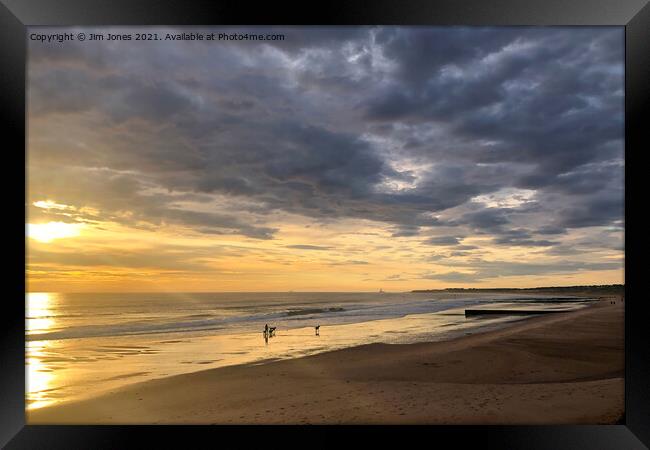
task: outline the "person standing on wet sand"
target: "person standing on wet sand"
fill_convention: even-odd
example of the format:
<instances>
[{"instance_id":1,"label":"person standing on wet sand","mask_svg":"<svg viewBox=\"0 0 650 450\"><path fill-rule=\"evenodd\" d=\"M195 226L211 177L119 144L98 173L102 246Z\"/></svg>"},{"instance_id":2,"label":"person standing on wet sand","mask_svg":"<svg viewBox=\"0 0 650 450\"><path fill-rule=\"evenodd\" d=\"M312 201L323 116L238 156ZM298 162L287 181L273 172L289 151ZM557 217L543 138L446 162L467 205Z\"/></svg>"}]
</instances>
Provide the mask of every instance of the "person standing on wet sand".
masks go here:
<instances>
[{"instance_id":1,"label":"person standing on wet sand","mask_svg":"<svg viewBox=\"0 0 650 450\"><path fill-rule=\"evenodd\" d=\"M320 325L316 325L318 326L315 326L315 335L318 336L319 336L319 333Z\"/></svg>"}]
</instances>

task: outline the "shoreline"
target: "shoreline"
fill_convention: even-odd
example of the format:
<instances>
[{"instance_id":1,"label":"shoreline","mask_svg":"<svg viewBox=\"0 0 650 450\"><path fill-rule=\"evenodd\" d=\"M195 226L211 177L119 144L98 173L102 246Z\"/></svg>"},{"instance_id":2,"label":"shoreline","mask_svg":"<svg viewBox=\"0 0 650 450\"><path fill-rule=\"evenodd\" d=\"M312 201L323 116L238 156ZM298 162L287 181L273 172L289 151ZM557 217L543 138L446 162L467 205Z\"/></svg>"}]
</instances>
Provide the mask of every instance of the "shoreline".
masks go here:
<instances>
[{"instance_id":1,"label":"shoreline","mask_svg":"<svg viewBox=\"0 0 650 450\"><path fill-rule=\"evenodd\" d=\"M90 399L60 404L27 411L27 423L32 424L95 424L166 423L170 424L285 423L348 423L367 424L414 423L478 424L483 423L521 424L548 423L615 423L623 412L623 303L619 300L612 306L607 299L576 311L530 318L498 329L438 342L403 344L370 344L329 351L293 359L215 368L136 383Z\"/></svg>"},{"instance_id":2,"label":"shoreline","mask_svg":"<svg viewBox=\"0 0 650 450\"><path fill-rule=\"evenodd\" d=\"M89 336L79 339L32 341L28 342L28 409L33 410L48 406L85 400L135 383L225 366L232 366L274 359L291 359L338 349L379 342L390 344L445 341L467 335L504 327L523 319L517 315L471 318L466 317L465 309L477 303L462 305L465 295L458 300L443 298L440 306L433 297L426 301L432 303L426 308L413 308L413 304L422 304L422 299L406 302L414 310L397 316L376 314L372 317L364 316L324 323L324 334L314 337L314 327L305 326L311 319L296 326L296 322L275 323L280 329L275 338L265 341L258 331L235 330L231 332L215 333L208 331L157 334L153 333L102 337ZM512 295L504 299L491 298L489 304L507 307ZM589 303L580 304L572 297L573 307L580 308L593 303L594 298L584 299ZM565 308L564 303L556 307L555 300L542 308ZM397 307L394 299L387 304ZM516 300L525 300L516 295Z\"/></svg>"}]
</instances>

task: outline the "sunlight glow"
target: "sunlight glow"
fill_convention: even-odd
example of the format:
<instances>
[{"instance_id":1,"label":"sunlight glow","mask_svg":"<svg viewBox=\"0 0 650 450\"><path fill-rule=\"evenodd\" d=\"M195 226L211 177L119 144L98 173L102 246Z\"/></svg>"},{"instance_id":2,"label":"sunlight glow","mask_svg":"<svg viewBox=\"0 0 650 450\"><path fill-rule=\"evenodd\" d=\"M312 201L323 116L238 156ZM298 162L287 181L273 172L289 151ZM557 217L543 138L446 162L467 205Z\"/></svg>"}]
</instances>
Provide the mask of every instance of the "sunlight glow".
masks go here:
<instances>
[{"instance_id":1,"label":"sunlight glow","mask_svg":"<svg viewBox=\"0 0 650 450\"><path fill-rule=\"evenodd\" d=\"M59 239L80 236L80 231L85 225L76 223L73 224L61 222L48 222L50 223L36 224L27 224L26 229L26 233L28 237L43 243L48 243L55 239Z\"/></svg>"},{"instance_id":2,"label":"sunlight glow","mask_svg":"<svg viewBox=\"0 0 650 450\"><path fill-rule=\"evenodd\" d=\"M46 200L44 201L39 201L33 202L33 205L39 208L44 209L55 209L59 210L72 209L72 207L63 204L59 204L50 200Z\"/></svg>"}]
</instances>

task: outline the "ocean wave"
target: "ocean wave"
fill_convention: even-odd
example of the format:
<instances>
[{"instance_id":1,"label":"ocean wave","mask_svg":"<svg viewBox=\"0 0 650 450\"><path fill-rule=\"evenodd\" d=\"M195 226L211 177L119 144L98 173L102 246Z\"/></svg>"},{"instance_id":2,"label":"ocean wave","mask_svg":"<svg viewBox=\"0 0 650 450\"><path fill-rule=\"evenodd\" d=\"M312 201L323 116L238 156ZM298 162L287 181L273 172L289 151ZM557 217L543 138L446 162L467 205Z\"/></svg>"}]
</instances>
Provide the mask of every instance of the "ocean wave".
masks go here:
<instances>
[{"instance_id":1,"label":"ocean wave","mask_svg":"<svg viewBox=\"0 0 650 450\"><path fill-rule=\"evenodd\" d=\"M286 312L286 316L290 316L309 315L324 313L333 312L341 312L346 310L340 307L331 307L329 308L314 308L294 310L290 310Z\"/></svg>"},{"instance_id":2,"label":"ocean wave","mask_svg":"<svg viewBox=\"0 0 650 450\"><path fill-rule=\"evenodd\" d=\"M178 307L172 304L165 308L151 312L151 317L143 317L142 310L134 310L132 315L123 314L114 323L77 324L66 326L65 321L54 324L57 328L48 330L38 329L39 333L27 334L26 339L30 341L53 340L110 336L140 335L144 334L209 331L222 332L247 332L262 328L265 323L282 328L295 328L312 326L316 320L322 325L363 322L403 316L412 314L431 313L467 306L498 301L571 301L569 298L549 297L543 298L507 296L499 298L476 297L447 299L433 298L415 300L411 298L393 299L387 302L380 298L370 302L344 302L345 308L337 301L326 304L309 304L299 301L290 304L273 301L267 303L262 301L250 308L240 310L240 314L232 314L232 310L224 311L226 305L220 304L202 309L197 308L192 310L193 314L179 315ZM89 314L89 320L100 314ZM61 319L61 315L52 319ZM189 312L186 308L180 311Z\"/></svg>"}]
</instances>

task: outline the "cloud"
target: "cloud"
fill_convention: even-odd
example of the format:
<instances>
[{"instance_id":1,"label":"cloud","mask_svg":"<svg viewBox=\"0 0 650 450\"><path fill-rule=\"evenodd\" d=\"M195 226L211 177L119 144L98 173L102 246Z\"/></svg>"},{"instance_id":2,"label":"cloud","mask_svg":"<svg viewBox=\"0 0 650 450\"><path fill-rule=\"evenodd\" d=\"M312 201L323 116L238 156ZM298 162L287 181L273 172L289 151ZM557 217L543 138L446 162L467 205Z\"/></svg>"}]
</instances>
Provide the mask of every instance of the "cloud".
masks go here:
<instances>
[{"instance_id":1,"label":"cloud","mask_svg":"<svg viewBox=\"0 0 650 450\"><path fill-rule=\"evenodd\" d=\"M53 195L64 204L69 205L82 204L81 208L73 208L74 212L51 209L45 210L30 204L28 218L33 221L59 219L70 221L110 221L132 226L140 224L157 225L176 225L191 228L195 231L208 234L238 234L257 239L270 239L276 230L270 227L255 225L243 219L240 210L235 214L231 214L212 211L199 211L179 208L176 204L179 198L166 192L146 192L147 186L136 176L104 169L98 170L85 170L73 167L63 167L55 171L42 174L39 182L32 182L32 197L48 198Z\"/></svg>"},{"instance_id":2,"label":"cloud","mask_svg":"<svg viewBox=\"0 0 650 450\"><path fill-rule=\"evenodd\" d=\"M436 273L426 274L421 277L423 279L451 282L466 283L473 283L481 281L481 277L477 277L475 273L469 273L453 271L448 272Z\"/></svg>"},{"instance_id":3,"label":"cloud","mask_svg":"<svg viewBox=\"0 0 650 450\"><path fill-rule=\"evenodd\" d=\"M366 261L360 260L344 260L346 261L335 262L329 263L329 265L336 266L358 265L366 265L370 264Z\"/></svg>"},{"instance_id":4,"label":"cloud","mask_svg":"<svg viewBox=\"0 0 650 450\"><path fill-rule=\"evenodd\" d=\"M393 237L407 237L418 236L420 232L420 226L401 226L396 228L391 235Z\"/></svg>"},{"instance_id":5,"label":"cloud","mask_svg":"<svg viewBox=\"0 0 650 450\"><path fill-rule=\"evenodd\" d=\"M295 245L287 245L286 248L305 250L311 250L322 251L331 249L331 247L327 246L310 245L306 244L297 244Z\"/></svg>"},{"instance_id":6,"label":"cloud","mask_svg":"<svg viewBox=\"0 0 650 450\"><path fill-rule=\"evenodd\" d=\"M460 242L460 238L452 236L440 236L436 237L431 237L424 242L431 245L452 246L457 246Z\"/></svg>"},{"instance_id":7,"label":"cloud","mask_svg":"<svg viewBox=\"0 0 650 450\"><path fill-rule=\"evenodd\" d=\"M469 272L448 271L420 274L422 279L456 282L478 282L487 279L492 279L511 276L532 276L571 273L582 271L592 271L621 269L621 263L617 261L595 263L574 261L555 261L547 263L534 263L503 261L486 261L481 260L468 263L448 263L449 266L458 266L467 268Z\"/></svg>"},{"instance_id":8,"label":"cloud","mask_svg":"<svg viewBox=\"0 0 650 450\"><path fill-rule=\"evenodd\" d=\"M392 274L379 281L405 281L408 280L404 278L403 279L401 274Z\"/></svg>"},{"instance_id":9,"label":"cloud","mask_svg":"<svg viewBox=\"0 0 650 450\"><path fill-rule=\"evenodd\" d=\"M494 239L495 244L503 244L511 246L521 246L544 247L554 246L556 242L543 239L533 239L531 235L527 230L521 229L510 229L508 230L500 230L499 236Z\"/></svg>"},{"instance_id":10,"label":"cloud","mask_svg":"<svg viewBox=\"0 0 650 450\"><path fill-rule=\"evenodd\" d=\"M178 271L186 273L208 272L213 270L209 263L210 259L236 254L237 250L217 247L179 247L164 244L133 249L104 248L75 250L52 250L48 248L30 248L28 252L28 259L31 269L36 269L42 265L46 271L51 269L50 264L61 265L68 268L82 268L86 270L91 267L143 269L170 271Z\"/></svg>"},{"instance_id":11,"label":"cloud","mask_svg":"<svg viewBox=\"0 0 650 450\"><path fill-rule=\"evenodd\" d=\"M77 208L73 214L30 206L28 216L41 219L111 221L134 227L181 226L206 235L240 235L253 239L272 239L282 230L269 217L300 217L325 224L353 218L373 222L396 237L435 236L423 242L431 245L454 246L457 253L477 248L460 245L460 235L488 236L496 246L560 248L571 231L619 224L623 216L624 185L623 134L623 30L616 28L321 27L308 29L277 27L268 30L287 34L286 40L255 44L239 42L222 45L151 42L146 47L103 42L51 46L30 41L28 105L29 117L29 202L50 199ZM289 248L318 251L328 246L300 244ZM479 199L498 198L497 206Z\"/></svg>"}]
</instances>

